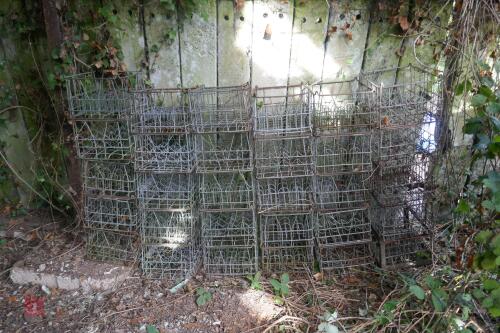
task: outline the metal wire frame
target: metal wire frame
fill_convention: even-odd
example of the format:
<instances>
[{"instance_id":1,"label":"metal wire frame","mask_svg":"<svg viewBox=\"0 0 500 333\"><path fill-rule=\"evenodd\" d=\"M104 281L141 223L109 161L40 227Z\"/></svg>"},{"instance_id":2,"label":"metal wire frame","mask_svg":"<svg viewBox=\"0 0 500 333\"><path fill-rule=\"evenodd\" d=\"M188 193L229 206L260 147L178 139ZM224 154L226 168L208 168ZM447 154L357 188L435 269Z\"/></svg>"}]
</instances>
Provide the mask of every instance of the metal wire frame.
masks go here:
<instances>
[{"instance_id":1,"label":"metal wire frame","mask_svg":"<svg viewBox=\"0 0 500 333\"><path fill-rule=\"evenodd\" d=\"M290 136L307 136L312 134L313 123L312 125L313 109L311 103L311 95L309 89L302 85L295 85L297 86L256 88L254 102L254 137L289 135Z\"/></svg>"},{"instance_id":2,"label":"metal wire frame","mask_svg":"<svg viewBox=\"0 0 500 333\"><path fill-rule=\"evenodd\" d=\"M253 207L254 197L252 182L252 175L250 171L243 173L204 174L201 175L200 195L200 209L209 211L246 210Z\"/></svg>"},{"instance_id":3,"label":"metal wire frame","mask_svg":"<svg viewBox=\"0 0 500 333\"><path fill-rule=\"evenodd\" d=\"M131 95L131 91L144 87L144 83L141 72L133 72L121 73L117 76L109 77L100 77L94 72L89 72L69 76L65 78L69 111L72 119L122 119L128 117L133 106Z\"/></svg>"},{"instance_id":4,"label":"metal wire frame","mask_svg":"<svg viewBox=\"0 0 500 333\"><path fill-rule=\"evenodd\" d=\"M430 235L411 235L411 234L400 238L388 240L379 240L373 243L373 249L375 260L382 268L396 268L402 266L409 266L428 264L433 261L432 238Z\"/></svg>"},{"instance_id":5,"label":"metal wire frame","mask_svg":"<svg viewBox=\"0 0 500 333\"><path fill-rule=\"evenodd\" d=\"M134 261L137 256L137 235L133 233L120 232L102 229L86 228L85 232L86 234L86 244L85 248L87 257L95 260L106 261L123 261L127 262Z\"/></svg>"},{"instance_id":6,"label":"metal wire frame","mask_svg":"<svg viewBox=\"0 0 500 333\"><path fill-rule=\"evenodd\" d=\"M136 188L135 183L135 177L132 163L120 163L105 161L83 161L83 171L82 175L83 179L84 191L87 195L111 197L135 197Z\"/></svg>"},{"instance_id":7,"label":"metal wire frame","mask_svg":"<svg viewBox=\"0 0 500 333\"><path fill-rule=\"evenodd\" d=\"M195 162L194 145L191 134L168 134L164 135L135 135L135 150L134 163L136 171L145 172L190 172L194 170L195 166Z\"/></svg>"},{"instance_id":8,"label":"metal wire frame","mask_svg":"<svg viewBox=\"0 0 500 333\"><path fill-rule=\"evenodd\" d=\"M248 211L228 212L201 212L202 230L202 241L205 248L256 248L257 236L256 221L253 210Z\"/></svg>"},{"instance_id":9,"label":"metal wire frame","mask_svg":"<svg viewBox=\"0 0 500 333\"><path fill-rule=\"evenodd\" d=\"M78 158L85 160L117 160L119 161L130 160L132 151L132 140L130 136L128 123L127 120L105 119L76 119L72 120L74 137Z\"/></svg>"},{"instance_id":10,"label":"metal wire frame","mask_svg":"<svg viewBox=\"0 0 500 333\"><path fill-rule=\"evenodd\" d=\"M321 271L326 272L336 272L355 267L365 266L373 264L374 260L371 248L371 242L363 242L365 243L348 244L344 244L328 246L320 245L318 248L318 257Z\"/></svg>"},{"instance_id":11,"label":"metal wire frame","mask_svg":"<svg viewBox=\"0 0 500 333\"><path fill-rule=\"evenodd\" d=\"M239 133L211 133L195 134L196 167L198 173L226 172L245 171L251 171L253 167L253 151L250 136L250 132L243 132Z\"/></svg>"},{"instance_id":12,"label":"metal wire frame","mask_svg":"<svg viewBox=\"0 0 500 333\"><path fill-rule=\"evenodd\" d=\"M173 248L186 246L192 243L192 238L197 236L195 219L196 219L192 211L177 212L159 211L144 211L144 210L139 213L141 228L141 239L144 244L154 244L161 240L162 245Z\"/></svg>"},{"instance_id":13,"label":"metal wire frame","mask_svg":"<svg viewBox=\"0 0 500 333\"><path fill-rule=\"evenodd\" d=\"M189 92L190 110L193 115L193 130L198 133L231 132L235 132L248 131L251 127L251 106L250 101L251 90L250 86L248 83L238 86L218 87L193 89Z\"/></svg>"},{"instance_id":14,"label":"metal wire frame","mask_svg":"<svg viewBox=\"0 0 500 333\"><path fill-rule=\"evenodd\" d=\"M314 174L313 155L312 139L304 137L286 137L282 136L280 137L261 139L256 139L254 143L255 147L255 161L256 177L260 179L269 178L283 178L303 176L310 176Z\"/></svg>"},{"instance_id":15,"label":"metal wire frame","mask_svg":"<svg viewBox=\"0 0 500 333\"><path fill-rule=\"evenodd\" d=\"M431 196L421 189L414 189L401 194L402 198L400 203L388 205L381 204L375 197L369 212L369 216L372 223L372 227L379 237L384 240L395 239L409 235L427 235L432 233L432 218Z\"/></svg>"},{"instance_id":16,"label":"metal wire frame","mask_svg":"<svg viewBox=\"0 0 500 333\"><path fill-rule=\"evenodd\" d=\"M137 195L140 209L147 210L182 211L190 209L194 206L195 202L196 180L196 176L192 174L146 174L139 173L137 176Z\"/></svg>"},{"instance_id":17,"label":"metal wire frame","mask_svg":"<svg viewBox=\"0 0 500 333\"><path fill-rule=\"evenodd\" d=\"M313 196L312 192L313 181L312 177L295 177L297 178L275 179L269 179L257 180L257 185L258 213L289 212L307 212L311 210L313 206Z\"/></svg>"},{"instance_id":18,"label":"metal wire frame","mask_svg":"<svg viewBox=\"0 0 500 333\"><path fill-rule=\"evenodd\" d=\"M313 222L313 216L309 213L304 214L260 215L261 243L262 248L275 248L298 247L306 247L313 246L314 237Z\"/></svg>"},{"instance_id":19,"label":"metal wire frame","mask_svg":"<svg viewBox=\"0 0 500 333\"><path fill-rule=\"evenodd\" d=\"M252 274L257 271L257 259L255 249L250 247L229 248L225 247L222 248L216 247L214 248L204 248L204 259L203 263L205 272L209 275L214 276L219 275L234 276Z\"/></svg>"},{"instance_id":20,"label":"metal wire frame","mask_svg":"<svg viewBox=\"0 0 500 333\"><path fill-rule=\"evenodd\" d=\"M189 97L186 89L147 89L134 92L134 108L131 119L131 129L134 134L163 134L186 133L190 132L192 127L192 117L189 104Z\"/></svg>"},{"instance_id":21,"label":"metal wire frame","mask_svg":"<svg viewBox=\"0 0 500 333\"><path fill-rule=\"evenodd\" d=\"M316 215L316 221L315 225L316 231L316 238L319 246L345 245L359 243L371 242L371 224L368 215L367 208L345 211L333 212L324 214L320 213Z\"/></svg>"},{"instance_id":22,"label":"metal wire frame","mask_svg":"<svg viewBox=\"0 0 500 333\"><path fill-rule=\"evenodd\" d=\"M374 107L376 104L376 86L371 83L361 81L357 79L347 81L323 82L311 86L314 109L314 132L318 135L339 135L368 133L378 126L378 110Z\"/></svg>"},{"instance_id":23,"label":"metal wire frame","mask_svg":"<svg viewBox=\"0 0 500 333\"><path fill-rule=\"evenodd\" d=\"M85 226L87 227L119 231L131 231L135 230L137 223L137 208L134 200L127 199L96 197L86 195L84 208Z\"/></svg>"},{"instance_id":24,"label":"metal wire frame","mask_svg":"<svg viewBox=\"0 0 500 333\"><path fill-rule=\"evenodd\" d=\"M262 256L261 265L263 271L274 273L296 271L304 271L305 267L311 268L314 260L313 244L305 246L283 247L266 247L262 248L261 255Z\"/></svg>"},{"instance_id":25,"label":"metal wire frame","mask_svg":"<svg viewBox=\"0 0 500 333\"><path fill-rule=\"evenodd\" d=\"M141 267L143 272L146 277L156 279L168 278L173 281L179 282L185 279L188 274L193 272L199 259L199 253L194 246L173 248L160 244L143 244L141 254Z\"/></svg>"},{"instance_id":26,"label":"metal wire frame","mask_svg":"<svg viewBox=\"0 0 500 333\"><path fill-rule=\"evenodd\" d=\"M369 184L368 180L371 174L367 173L357 173L355 174L347 174L332 176L318 176L314 178L315 184L315 201L317 210L322 212L347 210L361 208L366 208L368 205Z\"/></svg>"},{"instance_id":27,"label":"metal wire frame","mask_svg":"<svg viewBox=\"0 0 500 333\"><path fill-rule=\"evenodd\" d=\"M193 271L199 258L200 237L198 221L192 210L182 212L143 212L143 224L141 227L141 239L142 243L141 260L141 266L145 275L150 278L162 278L167 277L173 280L177 280L184 279L187 274Z\"/></svg>"},{"instance_id":28,"label":"metal wire frame","mask_svg":"<svg viewBox=\"0 0 500 333\"><path fill-rule=\"evenodd\" d=\"M372 137L372 133L360 133L362 134L331 136L322 136L314 138L314 162L316 175L334 175L350 173L356 173L371 172L373 167L371 158L372 152L371 141Z\"/></svg>"}]
</instances>

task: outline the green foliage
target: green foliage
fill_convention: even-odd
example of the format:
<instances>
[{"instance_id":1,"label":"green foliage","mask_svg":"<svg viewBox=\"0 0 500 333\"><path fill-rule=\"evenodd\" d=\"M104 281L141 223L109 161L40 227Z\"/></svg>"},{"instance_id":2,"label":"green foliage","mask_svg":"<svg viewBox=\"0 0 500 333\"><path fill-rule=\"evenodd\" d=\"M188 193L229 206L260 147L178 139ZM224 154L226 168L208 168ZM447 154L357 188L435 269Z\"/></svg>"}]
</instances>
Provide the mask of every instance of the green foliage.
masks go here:
<instances>
[{"instance_id":1,"label":"green foliage","mask_svg":"<svg viewBox=\"0 0 500 333\"><path fill-rule=\"evenodd\" d=\"M198 287L200 288L197 288L196 293L197 294L196 303L198 306L202 306L212 300L212 293L202 287Z\"/></svg>"},{"instance_id":2,"label":"green foliage","mask_svg":"<svg viewBox=\"0 0 500 333\"><path fill-rule=\"evenodd\" d=\"M289 286L289 281L290 281L288 273L283 273L281 276L280 281L279 281L275 279L271 279L270 282L273 288L273 290L275 294L275 303L279 305L285 304L284 303L284 298L288 296L290 291Z\"/></svg>"},{"instance_id":3,"label":"green foliage","mask_svg":"<svg viewBox=\"0 0 500 333\"><path fill-rule=\"evenodd\" d=\"M149 324L146 327L146 332L149 333L160 333L160 332L156 327L156 326Z\"/></svg>"},{"instance_id":4,"label":"green foliage","mask_svg":"<svg viewBox=\"0 0 500 333\"><path fill-rule=\"evenodd\" d=\"M256 275L247 275L247 279L249 280L250 284L250 288L256 290L263 290L263 288L261 284L261 272L259 271L254 274Z\"/></svg>"}]
</instances>

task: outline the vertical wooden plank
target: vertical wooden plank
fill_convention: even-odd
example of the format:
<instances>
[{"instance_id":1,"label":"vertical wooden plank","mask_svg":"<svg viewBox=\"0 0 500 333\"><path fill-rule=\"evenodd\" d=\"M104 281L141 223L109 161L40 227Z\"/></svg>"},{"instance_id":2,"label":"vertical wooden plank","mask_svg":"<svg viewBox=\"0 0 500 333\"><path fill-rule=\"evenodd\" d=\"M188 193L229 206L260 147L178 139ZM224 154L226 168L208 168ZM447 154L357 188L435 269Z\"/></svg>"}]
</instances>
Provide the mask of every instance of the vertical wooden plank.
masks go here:
<instances>
[{"instance_id":1,"label":"vertical wooden plank","mask_svg":"<svg viewBox=\"0 0 500 333\"><path fill-rule=\"evenodd\" d=\"M117 44L121 46L124 58L123 61L126 65L128 70L133 71L140 70L142 67L142 63L144 59L144 42L143 33L139 23L139 10L137 6L127 5L129 6L124 6L114 1L114 8L118 11L117 15L120 19L115 24L110 27L110 31Z\"/></svg>"},{"instance_id":2,"label":"vertical wooden plank","mask_svg":"<svg viewBox=\"0 0 500 333\"><path fill-rule=\"evenodd\" d=\"M402 32L398 25L392 22L389 12L378 7L380 4L376 4L372 11L370 29L368 37L365 55L363 71L368 72L388 68L394 68L399 65L400 51L404 39L400 36ZM378 81L387 85L394 84L396 71L383 72L383 73L377 77Z\"/></svg>"},{"instance_id":3,"label":"vertical wooden plank","mask_svg":"<svg viewBox=\"0 0 500 333\"><path fill-rule=\"evenodd\" d=\"M330 12L325 58L322 79L325 81L350 79L356 77L360 72L363 61L363 56L369 24L369 1L358 0L358 1L337 1L333 3Z\"/></svg>"},{"instance_id":4,"label":"vertical wooden plank","mask_svg":"<svg viewBox=\"0 0 500 333\"><path fill-rule=\"evenodd\" d=\"M145 8L146 36L148 41L150 64L150 79L154 88L173 88L181 86L180 71L179 46L177 20L176 16L168 17L163 14L159 4L152 3Z\"/></svg>"},{"instance_id":5,"label":"vertical wooden plank","mask_svg":"<svg viewBox=\"0 0 500 333\"><path fill-rule=\"evenodd\" d=\"M217 41L216 6L216 0L210 0L207 2L200 3L198 12L194 14L191 20L184 22L180 37L181 65L182 80L185 87L192 87L200 85L211 86L216 86L217 82Z\"/></svg>"},{"instance_id":6,"label":"vertical wooden plank","mask_svg":"<svg viewBox=\"0 0 500 333\"><path fill-rule=\"evenodd\" d=\"M291 47L291 56L288 82L291 84L297 84L301 82L307 82L311 83L320 80L323 67L323 62L325 51L324 45L326 29L328 24L329 7L326 1L322 0L311 0L307 1L296 1L295 18L293 22L293 31Z\"/></svg>"},{"instance_id":7,"label":"vertical wooden plank","mask_svg":"<svg viewBox=\"0 0 500 333\"><path fill-rule=\"evenodd\" d=\"M244 1L242 8L234 8L232 0L223 0L218 3L218 69L218 85L222 86L239 85L244 83L250 81L250 63L251 55L252 35L253 5L252 1Z\"/></svg>"},{"instance_id":8,"label":"vertical wooden plank","mask_svg":"<svg viewBox=\"0 0 500 333\"><path fill-rule=\"evenodd\" d=\"M283 86L287 84L289 67L291 39L293 15L293 1L284 2L278 1L269 1L255 0L254 5L253 38L252 51L252 78L254 86Z\"/></svg>"}]
</instances>

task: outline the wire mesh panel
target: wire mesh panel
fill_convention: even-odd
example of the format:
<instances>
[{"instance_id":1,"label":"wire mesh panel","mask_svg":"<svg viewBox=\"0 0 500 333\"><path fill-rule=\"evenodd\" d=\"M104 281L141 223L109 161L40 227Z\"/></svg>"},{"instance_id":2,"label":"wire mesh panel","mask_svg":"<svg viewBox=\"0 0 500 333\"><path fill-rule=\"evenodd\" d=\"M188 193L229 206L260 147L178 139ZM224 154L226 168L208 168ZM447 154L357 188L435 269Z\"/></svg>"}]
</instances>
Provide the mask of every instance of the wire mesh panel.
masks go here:
<instances>
[{"instance_id":1,"label":"wire mesh panel","mask_svg":"<svg viewBox=\"0 0 500 333\"><path fill-rule=\"evenodd\" d=\"M405 237L389 240L380 240L374 243L374 251L375 259L382 268L394 268L402 266L421 265L429 264L432 260L432 237L423 235L408 235Z\"/></svg>"},{"instance_id":2,"label":"wire mesh panel","mask_svg":"<svg viewBox=\"0 0 500 333\"><path fill-rule=\"evenodd\" d=\"M251 111L250 98L250 84L245 84L241 86L226 87L206 88L195 89L189 92L190 100L190 109L194 118L193 125L195 132L200 133L221 132L235 132L248 131L251 125L250 118Z\"/></svg>"},{"instance_id":3,"label":"wire mesh panel","mask_svg":"<svg viewBox=\"0 0 500 333\"><path fill-rule=\"evenodd\" d=\"M202 212L201 216L202 222L202 237L205 247L227 247L231 248L244 247L254 247L256 243L256 224L254 218L253 211L245 211L241 212Z\"/></svg>"},{"instance_id":4,"label":"wire mesh panel","mask_svg":"<svg viewBox=\"0 0 500 333\"><path fill-rule=\"evenodd\" d=\"M280 137L278 138L267 138L264 140L260 139L255 141L255 166L257 178L281 178L314 175L312 140L309 138L292 138Z\"/></svg>"},{"instance_id":5,"label":"wire mesh panel","mask_svg":"<svg viewBox=\"0 0 500 333\"><path fill-rule=\"evenodd\" d=\"M195 135L196 149L196 156L197 172L201 173L222 172L251 171L253 166L252 149L249 131L241 133L204 133Z\"/></svg>"},{"instance_id":6,"label":"wire mesh panel","mask_svg":"<svg viewBox=\"0 0 500 333\"><path fill-rule=\"evenodd\" d=\"M246 210L253 207L253 189L251 175L250 171L245 173L206 174L202 175L200 190L201 197L200 204L200 209L212 211L237 210Z\"/></svg>"},{"instance_id":7,"label":"wire mesh panel","mask_svg":"<svg viewBox=\"0 0 500 333\"><path fill-rule=\"evenodd\" d=\"M136 245L137 235L130 233L120 232L108 230L89 228L91 229L86 229L86 255L92 259L106 261L132 261L136 259L137 250Z\"/></svg>"},{"instance_id":8,"label":"wire mesh panel","mask_svg":"<svg viewBox=\"0 0 500 333\"><path fill-rule=\"evenodd\" d=\"M373 256L371 251L370 242L365 242L365 243L331 246L319 246L318 254L321 270L326 272L331 271L338 272L345 269L354 267L365 266L373 263Z\"/></svg>"},{"instance_id":9,"label":"wire mesh panel","mask_svg":"<svg viewBox=\"0 0 500 333\"><path fill-rule=\"evenodd\" d=\"M137 182L137 194L140 208L148 210L184 210L192 208L194 203L195 187L195 176L191 174L139 174Z\"/></svg>"},{"instance_id":10,"label":"wire mesh panel","mask_svg":"<svg viewBox=\"0 0 500 333\"><path fill-rule=\"evenodd\" d=\"M66 77L66 82L69 110L72 119L122 119L128 116L133 106L132 99L130 93L131 91L145 87L140 72L135 72L121 73L117 76L109 77L101 77L93 72L87 72Z\"/></svg>"},{"instance_id":11,"label":"wire mesh panel","mask_svg":"<svg viewBox=\"0 0 500 333\"><path fill-rule=\"evenodd\" d=\"M345 210L361 208L366 208L368 199L368 180L369 174L365 173L366 174L352 174L338 175L333 177L329 176L319 176L315 178L315 193L316 205L319 211Z\"/></svg>"},{"instance_id":12,"label":"wire mesh panel","mask_svg":"<svg viewBox=\"0 0 500 333\"><path fill-rule=\"evenodd\" d=\"M203 212L201 216L202 220L202 237L204 248L204 261L205 271L210 274L231 275L237 275L251 273L257 270L257 236L256 223L253 210L244 212L235 212L213 213Z\"/></svg>"},{"instance_id":13,"label":"wire mesh panel","mask_svg":"<svg viewBox=\"0 0 500 333\"><path fill-rule=\"evenodd\" d=\"M134 201L129 199L108 198L87 196L85 198L84 214L85 212L85 223L87 227L111 230L131 231L135 229L137 222L137 210Z\"/></svg>"},{"instance_id":14,"label":"wire mesh panel","mask_svg":"<svg viewBox=\"0 0 500 333\"><path fill-rule=\"evenodd\" d=\"M317 234L316 238L319 246L338 245L342 244L365 243L371 241L371 224L368 218L366 209L355 209L357 210L335 212L317 215L317 223L316 221Z\"/></svg>"},{"instance_id":15,"label":"wire mesh panel","mask_svg":"<svg viewBox=\"0 0 500 333\"><path fill-rule=\"evenodd\" d=\"M129 133L129 129L127 120L89 119L77 119L72 121L74 134L74 139L77 150L78 158L86 160L129 160L131 156L132 142Z\"/></svg>"},{"instance_id":16,"label":"wire mesh panel","mask_svg":"<svg viewBox=\"0 0 500 333\"><path fill-rule=\"evenodd\" d=\"M310 210L313 204L312 185L312 179L305 177L296 177L298 178L276 179L257 180L258 190L257 196L258 200L258 213L265 213L285 211L296 212L306 212Z\"/></svg>"},{"instance_id":17,"label":"wire mesh panel","mask_svg":"<svg viewBox=\"0 0 500 333\"><path fill-rule=\"evenodd\" d=\"M371 134L359 134L355 135L321 136L314 139L316 175L333 175L347 173L368 172L372 170L371 152Z\"/></svg>"},{"instance_id":18,"label":"wire mesh panel","mask_svg":"<svg viewBox=\"0 0 500 333\"><path fill-rule=\"evenodd\" d=\"M195 166L194 144L190 134L168 134L166 135L135 135L135 167L136 171L147 172L191 172Z\"/></svg>"},{"instance_id":19,"label":"wire mesh panel","mask_svg":"<svg viewBox=\"0 0 500 333\"><path fill-rule=\"evenodd\" d=\"M119 197L134 197L136 189L135 182L135 176L133 172L133 167L131 163L119 163L104 161L84 161L83 166L83 181L85 193L96 196Z\"/></svg>"},{"instance_id":20,"label":"wire mesh panel","mask_svg":"<svg viewBox=\"0 0 500 333\"><path fill-rule=\"evenodd\" d=\"M364 84L360 81L356 79L348 81L328 82L316 84L311 87L313 92L314 116L314 123L315 133L319 135L339 135L369 133L377 126L378 115L377 110L374 106L376 99L376 86L370 83Z\"/></svg>"},{"instance_id":21,"label":"wire mesh panel","mask_svg":"<svg viewBox=\"0 0 500 333\"><path fill-rule=\"evenodd\" d=\"M197 225L197 220L192 211L188 210L183 212L169 212L163 211L159 212L149 211L142 212L142 217L141 236L142 246L141 267L146 276L153 278L162 278L167 277L173 280L177 280L184 279L186 275L194 269L199 255L199 228Z\"/></svg>"},{"instance_id":22,"label":"wire mesh panel","mask_svg":"<svg viewBox=\"0 0 500 333\"><path fill-rule=\"evenodd\" d=\"M210 275L240 275L253 274L256 270L256 260L257 260L254 248L247 247L243 248L229 248L225 247L221 248L215 247L217 248L204 248L204 264L205 272Z\"/></svg>"},{"instance_id":23,"label":"wire mesh panel","mask_svg":"<svg viewBox=\"0 0 500 333\"><path fill-rule=\"evenodd\" d=\"M265 136L288 135L300 136L312 134L312 107L310 104L310 94L309 90L302 86L291 86L287 87L279 87L257 88L255 92L254 105L254 135L260 137Z\"/></svg>"},{"instance_id":24,"label":"wire mesh panel","mask_svg":"<svg viewBox=\"0 0 500 333\"><path fill-rule=\"evenodd\" d=\"M313 260L314 235L311 214L297 214L293 215L264 215L260 216L262 259L263 269L269 271L283 271L289 269L303 269L305 266L310 267Z\"/></svg>"},{"instance_id":25,"label":"wire mesh panel","mask_svg":"<svg viewBox=\"0 0 500 333\"><path fill-rule=\"evenodd\" d=\"M189 109L189 99L187 94L187 90L179 89L150 89L146 90L139 90L134 93L134 110L131 122L131 127L134 134L161 134L186 133L190 131L192 121Z\"/></svg>"}]
</instances>

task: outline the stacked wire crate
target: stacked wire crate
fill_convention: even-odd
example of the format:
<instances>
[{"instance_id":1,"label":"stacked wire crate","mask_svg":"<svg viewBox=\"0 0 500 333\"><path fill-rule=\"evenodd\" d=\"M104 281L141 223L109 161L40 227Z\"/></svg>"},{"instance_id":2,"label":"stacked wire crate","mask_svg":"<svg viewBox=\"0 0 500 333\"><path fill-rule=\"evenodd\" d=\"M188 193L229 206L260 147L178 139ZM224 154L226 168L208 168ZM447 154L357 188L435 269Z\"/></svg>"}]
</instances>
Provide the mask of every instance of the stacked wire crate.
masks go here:
<instances>
[{"instance_id":1,"label":"stacked wire crate","mask_svg":"<svg viewBox=\"0 0 500 333\"><path fill-rule=\"evenodd\" d=\"M253 157L251 137L251 90L249 84L240 86L196 89L190 92L191 111L193 116L193 127L195 134L195 146L198 178L200 179L200 214L202 222L203 260L205 272L210 275L241 275L255 272L257 268L257 235L254 198L253 169Z\"/></svg>"},{"instance_id":2,"label":"stacked wire crate","mask_svg":"<svg viewBox=\"0 0 500 333\"><path fill-rule=\"evenodd\" d=\"M357 80L352 80L317 84L313 86L314 121L315 181L314 186L316 209L315 221L318 258L322 271L336 271L356 266L366 265L372 262L371 247L371 225L368 218L369 196L369 180L372 174L371 141L374 134L376 113L371 105L375 92L368 86L362 84Z\"/></svg>"},{"instance_id":3,"label":"stacked wire crate","mask_svg":"<svg viewBox=\"0 0 500 333\"><path fill-rule=\"evenodd\" d=\"M132 143L129 131L129 116L133 107L131 91L142 85L139 74L135 73L109 78L97 77L95 73L85 73L68 77L66 81L70 114L73 127L77 153L82 162L84 222L87 237L86 250L89 257L100 260L118 260L122 261L133 260L135 256L137 211L135 197L135 181L131 159L132 155Z\"/></svg>"},{"instance_id":4,"label":"stacked wire crate","mask_svg":"<svg viewBox=\"0 0 500 333\"><path fill-rule=\"evenodd\" d=\"M302 86L291 86L287 87L256 88L254 103L254 127L255 167L261 242L262 268L267 271L285 271L301 269L312 264L314 243L313 224L313 181L312 112L310 91Z\"/></svg>"},{"instance_id":5,"label":"stacked wire crate","mask_svg":"<svg viewBox=\"0 0 500 333\"><path fill-rule=\"evenodd\" d=\"M146 276L156 278L168 277L173 280L181 280L194 269L199 249L199 229L197 225L196 202L197 179L194 173L195 168L194 147L188 93L181 89L149 89L136 92L134 100L135 106L131 125L135 143L134 165L136 174L137 191L142 252L141 265Z\"/></svg>"},{"instance_id":6,"label":"stacked wire crate","mask_svg":"<svg viewBox=\"0 0 500 333\"><path fill-rule=\"evenodd\" d=\"M432 217L432 173L430 166L436 146L434 138L435 125L441 103L439 78L412 66L364 74L365 79L377 82L377 102L379 134L374 144L373 162L376 168L374 173L373 182L371 220L377 239L375 250L375 258L383 268L421 261L430 261L432 256L432 238L433 234ZM384 84L380 83L388 77L394 79Z\"/></svg>"}]
</instances>

